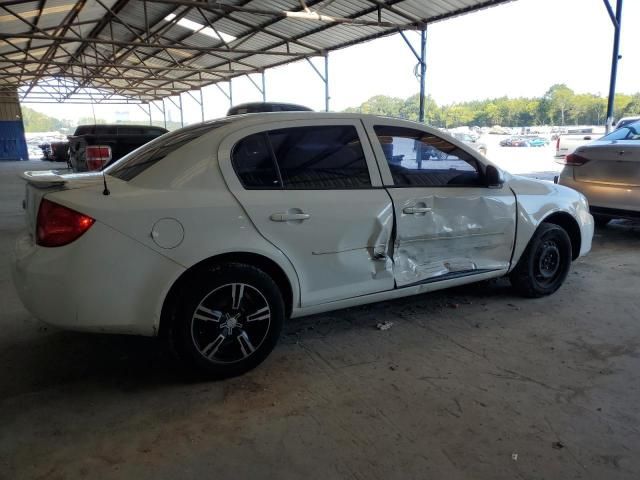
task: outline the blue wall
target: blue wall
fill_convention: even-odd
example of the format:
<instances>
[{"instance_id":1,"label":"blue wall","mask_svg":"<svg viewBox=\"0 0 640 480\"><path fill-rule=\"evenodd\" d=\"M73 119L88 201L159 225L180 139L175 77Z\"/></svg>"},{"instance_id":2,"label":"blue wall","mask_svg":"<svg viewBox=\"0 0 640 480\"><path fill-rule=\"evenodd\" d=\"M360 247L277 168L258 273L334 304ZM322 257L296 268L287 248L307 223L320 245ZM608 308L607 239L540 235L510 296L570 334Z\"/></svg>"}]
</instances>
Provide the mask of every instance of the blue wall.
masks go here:
<instances>
[{"instance_id":1,"label":"blue wall","mask_svg":"<svg viewBox=\"0 0 640 480\"><path fill-rule=\"evenodd\" d=\"M23 124L22 120L14 120L12 121L0 121L0 161L9 161L28 160L28 152L25 137Z\"/></svg>"}]
</instances>

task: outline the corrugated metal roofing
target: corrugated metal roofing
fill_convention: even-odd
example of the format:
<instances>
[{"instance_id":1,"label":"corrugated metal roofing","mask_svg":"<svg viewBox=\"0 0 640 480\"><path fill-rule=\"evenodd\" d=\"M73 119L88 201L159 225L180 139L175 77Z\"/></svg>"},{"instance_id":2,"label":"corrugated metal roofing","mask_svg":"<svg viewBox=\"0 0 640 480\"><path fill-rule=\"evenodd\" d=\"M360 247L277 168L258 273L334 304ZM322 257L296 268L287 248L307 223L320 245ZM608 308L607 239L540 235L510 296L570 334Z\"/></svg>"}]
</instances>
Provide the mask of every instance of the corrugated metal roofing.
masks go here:
<instances>
[{"instance_id":1,"label":"corrugated metal roofing","mask_svg":"<svg viewBox=\"0 0 640 480\"><path fill-rule=\"evenodd\" d=\"M219 1L191 0L4 0L0 4L0 87L18 87L23 100L42 101L147 102L239 76L309 57L326 55L330 51L408 29L421 29L430 23L513 0L229 0Z\"/></svg>"}]
</instances>

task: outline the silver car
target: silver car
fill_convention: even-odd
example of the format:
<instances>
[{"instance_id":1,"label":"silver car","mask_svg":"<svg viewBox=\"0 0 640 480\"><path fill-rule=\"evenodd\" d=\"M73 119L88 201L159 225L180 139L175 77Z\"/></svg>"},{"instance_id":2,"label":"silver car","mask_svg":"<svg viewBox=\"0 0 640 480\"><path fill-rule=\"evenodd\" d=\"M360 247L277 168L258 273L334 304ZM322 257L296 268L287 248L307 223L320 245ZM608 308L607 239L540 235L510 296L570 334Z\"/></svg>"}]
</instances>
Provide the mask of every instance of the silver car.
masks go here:
<instances>
[{"instance_id":1,"label":"silver car","mask_svg":"<svg viewBox=\"0 0 640 480\"><path fill-rule=\"evenodd\" d=\"M558 183L572 188L584 194L588 200L597 225L604 226L613 218L640 218L640 120L626 125L591 143L580 147L572 154L559 161L565 165L558 179Z\"/></svg>"},{"instance_id":2,"label":"silver car","mask_svg":"<svg viewBox=\"0 0 640 480\"><path fill-rule=\"evenodd\" d=\"M463 142L479 152L483 155L487 156L487 148L486 144L477 142L477 137L474 138L471 134L456 132L452 132L451 135L455 138Z\"/></svg>"}]
</instances>

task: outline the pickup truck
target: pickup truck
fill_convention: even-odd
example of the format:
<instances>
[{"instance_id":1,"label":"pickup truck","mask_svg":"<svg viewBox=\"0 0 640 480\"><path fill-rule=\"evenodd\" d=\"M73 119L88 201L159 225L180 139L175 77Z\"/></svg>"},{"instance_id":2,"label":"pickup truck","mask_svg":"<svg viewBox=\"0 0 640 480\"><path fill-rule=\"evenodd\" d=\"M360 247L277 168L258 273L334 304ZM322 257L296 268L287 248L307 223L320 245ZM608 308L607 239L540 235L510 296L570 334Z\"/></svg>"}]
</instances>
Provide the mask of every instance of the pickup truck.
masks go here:
<instances>
[{"instance_id":1,"label":"pickup truck","mask_svg":"<svg viewBox=\"0 0 640 480\"><path fill-rule=\"evenodd\" d=\"M100 170L110 163L114 162L135 149L168 132L165 128L153 126L137 125L82 125L78 126L72 136L68 136L69 144L69 165L75 171L93 171Z\"/></svg>"},{"instance_id":2,"label":"pickup truck","mask_svg":"<svg viewBox=\"0 0 640 480\"><path fill-rule=\"evenodd\" d=\"M568 155L571 154L579 147L587 144L602 137L605 133L604 127L581 127L577 128L568 129L567 133L559 135L556 142L556 158L563 158Z\"/></svg>"}]
</instances>

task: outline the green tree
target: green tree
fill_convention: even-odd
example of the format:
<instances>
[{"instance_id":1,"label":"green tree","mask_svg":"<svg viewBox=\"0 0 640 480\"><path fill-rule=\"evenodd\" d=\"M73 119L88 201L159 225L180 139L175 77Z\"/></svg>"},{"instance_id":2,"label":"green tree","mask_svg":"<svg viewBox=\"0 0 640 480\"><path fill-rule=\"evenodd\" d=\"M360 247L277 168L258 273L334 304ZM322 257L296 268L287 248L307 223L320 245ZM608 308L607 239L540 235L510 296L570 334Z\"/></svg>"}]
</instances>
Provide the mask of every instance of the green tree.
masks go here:
<instances>
[{"instance_id":1,"label":"green tree","mask_svg":"<svg viewBox=\"0 0 640 480\"><path fill-rule=\"evenodd\" d=\"M65 128L69 128L69 122L51 117L25 106L21 106L22 114L22 118L24 126L26 132L44 132L57 131Z\"/></svg>"},{"instance_id":2,"label":"green tree","mask_svg":"<svg viewBox=\"0 0 640 480\"><path fill-rule=\"evenodd\" d=\"M566 118L567 112L572 108L575 94L571 89L564 84L555 84L546 92L545 96L549 101L550 110L553 116L557 119L559 114L559 120L561 125L566 125Z\"/></svg>"},{"instance_id":3,"label":"green tree","mask_svg":"<svg viewBox=\"0 0 640 480\"><path fill-rule=\"evenodd\" d=\"M640 115L640 93L636 93L636 94L632 96L630 100L620 114L619 117L628 116L633 116Z\"/></svg>"}]
</instances>

